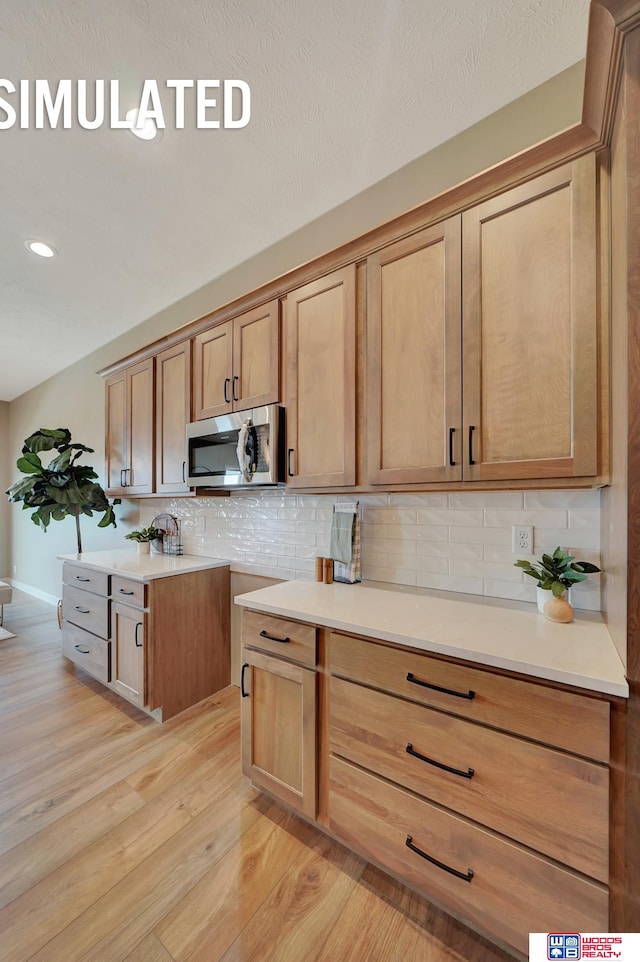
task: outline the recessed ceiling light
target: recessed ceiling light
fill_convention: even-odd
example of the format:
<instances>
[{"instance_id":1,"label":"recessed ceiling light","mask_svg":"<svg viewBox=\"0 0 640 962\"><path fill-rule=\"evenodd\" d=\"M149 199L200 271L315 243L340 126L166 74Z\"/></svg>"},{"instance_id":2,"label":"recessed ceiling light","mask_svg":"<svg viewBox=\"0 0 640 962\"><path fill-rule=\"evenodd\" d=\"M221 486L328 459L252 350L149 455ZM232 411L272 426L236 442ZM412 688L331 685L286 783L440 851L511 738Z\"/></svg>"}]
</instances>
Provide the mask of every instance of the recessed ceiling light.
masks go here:
<instances>
[{"instance_id":1,"label":"recessed ceiling light","mask_svg":"<svg viewBox=\"0 0 640 962\"><path fill-rule=\"evenodd\" d=\"M57 254L56 250L49 245L40 241L32 240L25 242L25 247L33 253L43 257L50 258Z\"/></svg>"},{"instance_id":2,"label":"recessed ceiling light","mask_svg":"<svg viewBox=\"0 0 640 962\"><path fill-rule=\"evenodd\" d=\"M157 138L160 132L154 121L148 118L140 128L136 126L139 112L139 108L133 108L126 112L126 119L130 124L131 132L137 137L144 140L151 140Z\"/></svg>"}]
</instances>

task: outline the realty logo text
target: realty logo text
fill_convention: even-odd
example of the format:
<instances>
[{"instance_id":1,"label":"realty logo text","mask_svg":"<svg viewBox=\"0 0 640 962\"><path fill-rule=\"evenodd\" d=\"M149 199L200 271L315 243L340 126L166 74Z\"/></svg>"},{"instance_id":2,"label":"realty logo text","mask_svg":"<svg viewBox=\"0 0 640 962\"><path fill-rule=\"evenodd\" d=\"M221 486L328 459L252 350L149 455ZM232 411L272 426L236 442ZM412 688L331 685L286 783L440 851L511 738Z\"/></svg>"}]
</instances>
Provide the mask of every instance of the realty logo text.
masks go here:
<instances>
[{"instance_id":1,"label":"realty logo text","mask_svg":"<svg viewBox=\"0 0 640 962\"><path fill-rule=\"evenodd\" d=\"M185 105L189 109L196 129L245 128L251 117L251 94L249 84L240 79L171 79L161 82L151 79L144 80L138 103L120 105L120 85L117 79L76 80L64 79L52 83L43 79L14 81L0 78L0 131L17 126L22 129L70 128L76 124L90 131L105 126L115 129L131 129L132 123L120 113L135 108L137 112L135 126L140 129L150 122L161 130L170 125L180 130L185 128Z\"/></svg>"},{"instance_id":2,"label":"realty logo text","mask_svg":"<svg viewBox=\"0 0 640 962\"><path fill-rule=\"evenodd\" d=\"M622 960L623 937L611 935L582 935L575 933L554 933L547 936L547 959L552 960L574 960L597 959Z\"/></svg>"}]
</instances>

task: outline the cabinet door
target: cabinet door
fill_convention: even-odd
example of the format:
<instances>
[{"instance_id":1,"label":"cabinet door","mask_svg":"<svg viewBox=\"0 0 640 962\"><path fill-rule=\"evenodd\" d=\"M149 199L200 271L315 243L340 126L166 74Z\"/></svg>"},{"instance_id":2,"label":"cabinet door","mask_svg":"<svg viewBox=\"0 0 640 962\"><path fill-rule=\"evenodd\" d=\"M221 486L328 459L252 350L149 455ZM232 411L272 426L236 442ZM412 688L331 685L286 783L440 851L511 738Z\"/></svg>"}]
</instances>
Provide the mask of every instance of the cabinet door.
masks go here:
<instances>
[{"instance_id":1,"label":"cabinet door","mask_svg":"<svg viewBox=\"0 0 640 962\"><path fill-rule=\"evenodd\" d=\"M127 440L126 436L127 414L127 378L125 370L108 378L105 385L105 399L106 403L105 412L106 427L105 448L105 488L109 494L124 494L124 470L128 467L127 460Z\"/></svg>"},{"instance_id":2,"label":"cabinet door","mask_svg":"<svg viewBox=\"0 0 640 962\"><path fill-rule=\"evenodd\" d=\"M287 444L287 484L297 487L354 485L355 481L356 311L355 265L351 265L288 294L286 305L286 372Z\"/></svg>"},{"instance_id":3,"label":"cabinet door","mask_svg":"<svg viewBox=\"0 0 640 962\"><path fill-rule=\"evenodd\" d=\"M227 413L232 410L232 365L233 343L233 321L228 321L198 335L195 340L194 353L195 375L194 381L195 389L194 409L195 419L199 420Z\"/></svg>"},{"instance_id":4,"label":"cabinet door","mask_svg":"<svg viewBox=\"0 0 640 962\"><path fill-rule=\"evenodd\" d=\"M112 677L112 685L116 691L135 704L141 706L147 704L146 693L145 647L146 621L144 613L123 604L112 603L111 608Z\"/></svg>"},{"instance_id":5,"label":"cabinet door","mask_svg":"<svg viewBox=\"0 0 640 962\"><path fill-rule=\"evenodd\" d=\"M588 155L478 206L463 215L464 415L464 476L466 480L521 479L596 475L597 389L595 158Z\"/></svg>"},{"instance_id":6,"label":"cabinet door","mask_svg":"<svg viewBox=\"0 0 640 962\"><path fill-rule=\"evenodd\" d=\"M176 493L190 491L186 481L186 427L191 419L191 346L189 340L157 355L156 362L156 493Z\"/></svg>"},{"instance_id":7,"label":"cabinet door","mask_svg":"<svg viewBox=\"0 0 640 962\"><path fill-rule=\"evenodd\" d=\"M128 369L127 373L128 391L127 451L128 455L126 482L126 495L153 493L154 474L154 359L150 358Z\"/></svg>"},{"instance_id":8,"label":"cabinet door","mask_svg":"<svg viewBox=\"0 0 640 962\"><path fill-rule=\"evenodd\" d=\"M233 376L231 390L234 410L242 410L278 402L280 398L280 386L279 371L280 367L279 348L280 344L279 327L279 301L275 300L233 319Z\"/></svg>"},{"instance_id":9,"label":"cabinet door","mask_svg":"<svg viewBox=\"0 0 640 962\"><path fill-rule=\"evenodd\" d=\"M460 218L456 217L386 248L368 258L367 341L367 480L374 484L453 481L462 479L461 450L461 251Z\"/></svg>"},{"instance_id":10,"label":"cabinet door","mask_svg":"<svg viewBox=\"0 0 640 962\"><path fill-rule=\"evenodd\" d=\"M316 676L313 671L258 652L244 649L242 675L242 737L243 771L257 785L312 819L316 816Z\"/></svg>"}]
</instances>

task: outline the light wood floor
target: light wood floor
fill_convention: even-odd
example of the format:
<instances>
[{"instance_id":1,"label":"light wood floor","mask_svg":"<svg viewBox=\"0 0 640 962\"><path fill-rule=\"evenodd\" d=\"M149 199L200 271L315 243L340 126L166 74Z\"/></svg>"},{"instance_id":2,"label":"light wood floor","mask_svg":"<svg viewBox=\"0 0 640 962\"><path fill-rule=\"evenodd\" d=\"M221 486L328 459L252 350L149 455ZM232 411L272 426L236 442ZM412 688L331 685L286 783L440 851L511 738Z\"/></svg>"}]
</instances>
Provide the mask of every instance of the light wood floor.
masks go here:
<instances>
[{"instance_id":1,"label":"light wood floor","mask_svg":"<svg viewBox=\"0 0 640 962\"><path fill-rule=\"evenodd\" d=\"M160 726L72 667L62 657L54 609L14 591L15 602L5 609L5 626L18 636L0 643L0 959L4 962L121 962L363 962L505 962L510 958L253 789L240 770L238 690L230 688Z\"/></svg>"}]
</instances>

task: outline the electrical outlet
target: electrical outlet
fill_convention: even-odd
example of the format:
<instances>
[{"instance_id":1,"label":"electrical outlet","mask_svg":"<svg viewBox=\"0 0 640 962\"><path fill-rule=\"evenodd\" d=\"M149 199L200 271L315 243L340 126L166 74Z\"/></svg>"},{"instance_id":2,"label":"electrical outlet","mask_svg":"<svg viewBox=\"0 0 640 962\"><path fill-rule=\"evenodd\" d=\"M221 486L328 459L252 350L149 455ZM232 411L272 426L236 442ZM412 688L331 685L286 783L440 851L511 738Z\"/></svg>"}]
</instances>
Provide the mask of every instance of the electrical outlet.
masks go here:
<instances>
[{"instance_id":1,"label":"electrical outlet","mask_svg":"<svg viewBox=\"0 0 640 962\"><path fill-rule=\"evenodd\" d=\"M520 554L531 555L533 552L533 526L529 525L512 525L512 550L513 554Z\"/></svg>"}]
</instances>

